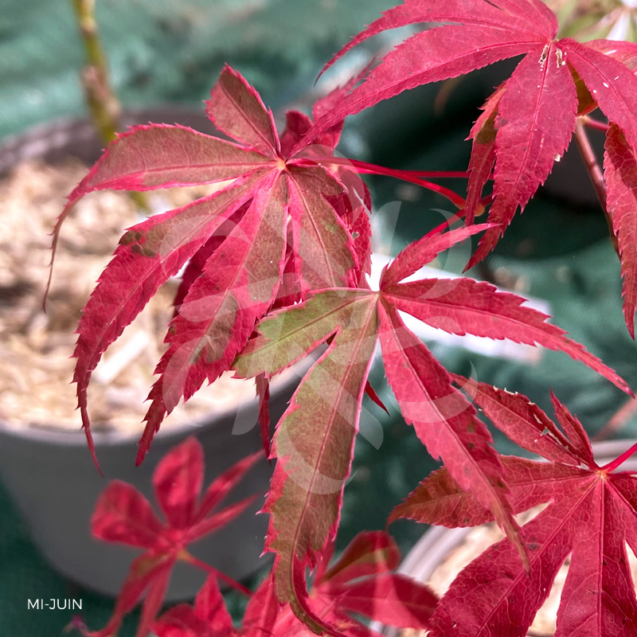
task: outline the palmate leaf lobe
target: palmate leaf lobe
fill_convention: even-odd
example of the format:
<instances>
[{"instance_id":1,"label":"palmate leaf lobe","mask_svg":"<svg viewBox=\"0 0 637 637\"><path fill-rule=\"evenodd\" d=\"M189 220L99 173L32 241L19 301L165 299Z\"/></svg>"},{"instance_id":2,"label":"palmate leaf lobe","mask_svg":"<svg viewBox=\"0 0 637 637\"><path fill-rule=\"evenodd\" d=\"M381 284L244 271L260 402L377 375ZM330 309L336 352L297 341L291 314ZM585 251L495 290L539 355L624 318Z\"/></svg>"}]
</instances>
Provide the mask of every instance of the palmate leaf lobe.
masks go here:
<instances>
[{"instance_id":1,"label":"palmate leaf lobe","mask_svg":"<svg viewBox=\"0 0 637 637\"><path fill-rule=\"evenodd\" d=\"M538 188L547 179L556 158L563 155L570 142L575 126L578 101L574 82L567 66L562 63L562 50L555 44L537 46L527 54L507 81L502 96L497 102L498 113L494 125L496 130L495 143L494 201L489 212L489 221L500 226L485 234L469 264L468 268L488 254L511 221L517 209L523 209Z\"/></svg>"},{"instance_id":2,"label":"palmate leaf lobe","mask_svg":"<svg viewBox=\"0 0 637 637\"><path fill-rule=\"evenodd\" d=\"M635 313L637 306L637 157L620 128L612 124L607 136L604 171L607 195L607 206L612 219L613 230L617 238L621 261L623 284L624 315L631 337L635 337Z\"/></svg>"},{"instance_id":3,"label":"palmate leaf lobe","mask_svg":"<svg viewBox=\"0 0 637 637\"><path fill-rule=\"evenodd\" d=\"M77 384L78 403L90 449L94 453L90 430L87 394L90 377L106 348L121 335L124 329L139 313L166 280L177 273L186 262L249 196L250 188L258 183L258 177L253 176L236 182L219 192L180 209L152 217L128 230L121 240L113 259L101 275L96 288L84 309L78 328L78 339L74 354L77 360L73 381Z\"/></svg>"},{"instance_id":4,"label":"palmate leaf lobe","mask_svg":"<svg viewBox=\"0 0 637 637\"><path fill-rule=\"evenodd\" d=\"M322 342L335 335L326 351L307 373L278 426L272 451L278 459L264 511L271 513L266 548L276 553L277 595L281 601L291 603L298 615L304 615L317 626L323 625L304 608L305 566L315 567L319 556L335 535L345 482L349 474L359 412L376 341L376 295L356 290L336 290L318 294L305 303L275 314L263 324L264 330L251 342L235 364L238 374L245 377L258 373L276 374ZM303 587L300 595L297 589L300 581ZM266 334L277 334L272 339Z\"/></svg>"},{"instance_id":5,"label":"palmate leaf lobe","mask_svg":"<svg viewBox=\"0 0 637 637\"><path fill-rule=\"evenodd\" d=\"M490 177L496 160L495 146L496 134L495 122L499 102L506 86L502 85L490 97L482 108L483 111L471 130L469 139L473 140L473 148L468 168L470 173L467 188L467 196L465 210L465 221L467 225L473 224L483 189Z\"/></svg>"},{"instance_id":6,"label":"palmate leaf lobe","mask_svg":"<svg viewBox=\"0 0 637 637\"><path fill-rule=\"evenodd\" d=\"M155 370L159 377L150 394L152 402L146 417L147 427L140 445L140 460L164 417L176 407L182 397L187 400L198 390L206 379L213 380L227 370L248 339L257 320L267 312L279 285L285 250L285 233L287 186L286 176L273 176L256 195L244 216L230 232L223 243L207 260L198 279L193 283L170 326L168 340L169 346ZM267 258L276 255L275 259Z\"/></svg>"}]
</instances>

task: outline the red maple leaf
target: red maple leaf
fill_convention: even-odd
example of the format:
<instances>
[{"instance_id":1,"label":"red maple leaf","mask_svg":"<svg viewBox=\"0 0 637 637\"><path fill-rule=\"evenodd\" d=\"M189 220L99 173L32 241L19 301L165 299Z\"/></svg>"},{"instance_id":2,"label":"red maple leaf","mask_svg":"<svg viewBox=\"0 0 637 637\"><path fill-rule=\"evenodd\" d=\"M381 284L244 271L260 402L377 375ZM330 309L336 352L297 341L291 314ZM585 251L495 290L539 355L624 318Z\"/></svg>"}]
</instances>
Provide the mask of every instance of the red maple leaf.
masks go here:
<instances>
[{"instance_id":1,"label":"red maple leaf","mask_svg":"<svg viewBox=\"0 0 637 637\"><path fill-rule=\"evenodd\" d=\"M249 337L255 324L280 297L291 303L304 297L309 290L358 284L370 261L369 193L350 168L332 160L342 125L333 127L313 146L288 154L312 122L305 114L294 112L288 114L288 127L280 140L271 116L252 87L237 73L227 66L211 93L206 111L215 126L238 143L201 134L185 127L161 125L138 126L119 136L71 195L54 231L54 250L62 223L80 197L100 189L144 190L202 183L218 183L226 187L183 208L152 217L127 231L86 306L79 325L75 353L78 402L90 448L94 454L87 403L87 389L90 377L106 348L117 338L164 282L190 261L176 300L178 307L166 338L168 348L156 369L159 378L151 390L146 429L140 442L139 463L166 414L170 413L182 398L187 400L207 380L211 383L228 368Z\"/></svg>"},{"instance_id":2,"label":"red maple leaf","mask_svg":"<svg viewBox=\"0 0 637 637\"><path fill-rule=\"evenodd\" d=\"M368 75L363 83L341 99L307 134L311 138L348 116L414 87L459 76L506 58L525 55L511 76L489 99L470 136L473 142L466 212L468 224L472 222L483 188L495 164L493 200L489 218L496 226L485 234L468 267L473 266L490 252L511 222L517 209L523 209L569 145L576 123L576 117L599 107L612 123L606 164L609 204L615 233L620 237L624 282L625 313L630 332L634 337L634 317L637 298L637 260L634 253L635 174L637 142L637 79L629 68L637 57L637 45L602 40L581 44L569 38L557 40L558 20L541 0L407 0L402 4L387 11L342 49L330 64L363 41L386 30L422 23L435 25L412 36L389 53Z\"/></svg>"},{"instance_id":3,"label":"red maple leaf","mask_svg":"<svg viewBox=\"0 0 637 637\"><path fill-rule=\"evenodd\" d=\"M461 637L495 637L525 635L536 613L550 592L552 581L569 554L570 564L557 616L557 637L631 637L637 634L637 601L629 567L625 544L637 551L637 481L632 473L616 470L637 448L633 448L603 468L597 465L586 433L577 419L552 394L552 401L561 429L536 405L520 394L514 394L472 381L464 381L464 386L491 421L521 447L545 457L548 462L538 462L516 457L502 457L512 510L517 513L548 503L546 508L521 529L530 559L529 572L522 568L514 547L506 540L491 547L461 572L443 597L431 621L431 637L454 635ZM405 518L451 527L473 526L492 520L494 516L472 496L460 488L444 467L433 473L395 510L390 519Z\"/></svg>"},{"instance_id":4,"label":"red maple leaf","mask_svg":"<svg viewBox=\"0 0 637 637\"><path fill-rule=\"evenodd\" d=\"M384 625L406 628L425 628L438 600L427 587L401 575L393 573L400 561L398 549L390 536L383 532L366 532L358 535L348 546L339 560L328 569L322 566L330 563L332 548L325 553L321 568L317 572L310 595L314 612L349 637L371 637L376 634L351 617L350 613L378 621ZM280 605L274 593L274 583L271 575L266 578L249 602L241 630L234 630L215 579L212 575L197 597L194 606L183 604L169 609L152 627L158 637L307 637L313 634L294 614L289 607Z\"/></svg>"},{"instance_id":5,"label":"red maple leaf","mask_svg":"<svg viewBox=\"0 0 637 637\"><path fill-rule=\"evenodd\" d=\"M564 352L594 368L624 390L631 391L617 375L579 345L567 339L563 331L545 321L548 317L524 305L522 297L498 291L488 283L467 279L429 279L400 282L449 247L484 229L481 225L430 235L407 247L383 273L380 291L346 288L318 292L299 305L272 313L258 324L256 333L233 365L242 378L279 373L325 341L327 349L303 379L275 433L273 454L278 458L265 508L271 515L266 549L275 553L275 575L278 597L310 624L329 633L330 627L311 611L305 591L305 568L314 568L335 534L345 481L349 475L363 392L376 343L379 338L387 376L403 415L434 458L441 458L454 478L490 510L524 557L525 549L518 537L519 530L512 518L502 468L485 425L477 418L474 408L452 384L450 376L418 338L404 324L398 312L406 312L429 325L459 335L468 334L537 345Z\"/></svg>"},{"instance_id":6,"label":"red maple leaf","mask_svg":"<svg viewBox=\"0 0 637 637\"><path fill-rule=\"evenodd\" d=\"M255 500L253 496L219 510L215 510L261 455L256 453L237 463L220 476L201 494L204 471L203 448L195 438L191 437L168 453L156 468L153 478L156 499L167 521L160 522L148 501L133 487L120 481L112 481L100 496L91 521L92 534L100 540L144 548L144 553L135 559L119 594L113 614L107 625L99 631L85 633L91 637L110 637L115 634L124 616L132 611L146 591L137 637L145 637L160 610L173 566L179 559L214 573L232 585L246 592L243 587L195 558L187 550L188 545L226 525L241 513Z\"/></svg>"}]
</instances>

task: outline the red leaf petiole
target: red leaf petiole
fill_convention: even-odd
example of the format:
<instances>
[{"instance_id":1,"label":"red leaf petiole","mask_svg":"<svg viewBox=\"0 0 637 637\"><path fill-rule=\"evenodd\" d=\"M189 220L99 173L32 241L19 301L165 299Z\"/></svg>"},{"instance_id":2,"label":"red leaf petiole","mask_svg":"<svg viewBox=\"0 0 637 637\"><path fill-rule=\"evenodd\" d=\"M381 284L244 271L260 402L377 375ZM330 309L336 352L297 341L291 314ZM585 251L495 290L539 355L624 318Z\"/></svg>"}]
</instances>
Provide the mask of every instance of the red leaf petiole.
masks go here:
<instances>
[{"instance_id":1,"label":"red leaf petiole","mask_svg":"<svg viewBox=\"0 0 637 637\"><path fill-rule=\"evenodd\" d=\"M601 467L602 470L608 472L612 472L629 459L633 455L637 452L637 443L636 443L618 457L612 461Z\"/></svg>"}]
</instances>

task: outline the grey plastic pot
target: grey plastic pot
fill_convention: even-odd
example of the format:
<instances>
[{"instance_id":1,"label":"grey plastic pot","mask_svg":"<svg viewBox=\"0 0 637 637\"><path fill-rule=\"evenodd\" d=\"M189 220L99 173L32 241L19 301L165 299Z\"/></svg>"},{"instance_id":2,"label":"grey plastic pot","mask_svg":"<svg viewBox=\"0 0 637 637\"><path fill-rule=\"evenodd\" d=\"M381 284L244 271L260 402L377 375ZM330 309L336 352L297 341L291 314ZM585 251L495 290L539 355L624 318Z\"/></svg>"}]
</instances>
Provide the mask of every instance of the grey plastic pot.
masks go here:
<instances>
[{"instance_id":1,"label":"grey plastic pot","mask_svg":"<svg viewBox=\"0 0 637 637\"><path fill-rule=\"evenodd\" d=\"M138 436L123 436L116 433L94 433L98 459L106 479L99 475L87 451L84 435L25 427L16 429L0 422L0 476L5 486L27 523L32 539L49 563L63 575L83 586L103 594L116 595L133 558L139 551L97 541L91 536L89 522L98 496L111 478L129 482L153 501L151 482L153 471L159 461L169 450L189 436L195 435L204 446L206 463L205 485L209 483L232 464L262 447L257 426L240 434L243 428L256 422L257 404L241 405L240 415L235 411L203 421L184 424L159 433L142 465L134 467ZM261 565L260 556L267 527L267 517L255 515L264 501L260 500L229 525L191 547L191 552L200 559L239 581L249 575ZM204 582L205 575L192 567L179 565L171 581L167 599L172 601L192 597ZM228 499L228 503L256 493L264 494L268 486L272 466L263 457ZM273 389L271 412L274 421L282 414L299 379L295 376Z\"/></svg>"},{"instance_id":2,"label":"grey plastic pot","mask_svg":"<svg viewBox=\"0 0 637 637\"><path fill-rule=\"evenodd\" d=\"M195 435L205 447L206 485L235 462L262 447L257 421L257 403L254 399L236 409L194 422L187 422L158 433L143 464L135 468L136 441L139 436L115 432L94 434L98 457L106 479L100 476L91 461L83 434L8 425L0 421L0 478L26 521L33 541L53 567L76 583L103 594L116 595L132 560L139 551L97 541L90 536L89 522L97 497L111 478L129 482L152 500L151 477L156 464L170 449L191 435ZM264 501L260 497L255 504L227 527L190 547L195 556L239 581L259 568L268 518L255 515ZM0 147L0 176L21 161L38 157L51 161L71 156L90 162L98 158L101 147L88 121L76 120L50 125L9 140ZM212 127L204 115L187 110L164 108L129 113L125 118L127 124L145 122L178 122L211 133ZM190 566L179 564L175 571L167 595L169 601L191 598L205 580L205 573ZM227 502L267 491L272 468L264 458L251 471ZM298 373L292 371L272 384L270 409L273 424L281 416L299 380ZM306 363L300 363L299 373Z\"/></svg>"},{"instance_id":3,"label":"grey plastic pot","mask_svg":"<svg viewBox=\"0 0 637 637\"><path fill-rule=\"evenodd\" d=\"M406 556L399 569L400 573L421 582L427 582L441 563L445 560L448 555L461 545L473 528L448 529L443 527L432 526L423 536ZM596 461L601 465L606 464L636 443L634 440L621 440L597 443L593 445ZM399 637L401 630L391 627L383 627L377 624L372 627L387 637ZM637 457L633 456L622 465L622 470L637 470Z\"/></svg>"}]
</instances>

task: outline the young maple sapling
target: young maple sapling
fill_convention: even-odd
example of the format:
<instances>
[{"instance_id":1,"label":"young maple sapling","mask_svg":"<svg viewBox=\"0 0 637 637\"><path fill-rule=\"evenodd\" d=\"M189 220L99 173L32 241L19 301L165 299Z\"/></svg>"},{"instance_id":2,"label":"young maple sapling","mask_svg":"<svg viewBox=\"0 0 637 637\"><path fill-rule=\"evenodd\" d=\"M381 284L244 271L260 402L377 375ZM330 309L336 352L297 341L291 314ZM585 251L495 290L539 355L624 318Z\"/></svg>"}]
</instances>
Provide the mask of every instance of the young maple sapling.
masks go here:
<instances>
[{"instance_id":1,"label":"young maple sapling","mask_svg":"<svg viewBox=\"0 0 637 637\"><path fill-rule=\"evenodd\" d=\"M556 398L554 404L562 430L526 398L452 376L403 322L403 313L451 334L503 339L562 352L590 367L628 394L632 390L616 373L520 297L467 277L450 280L412 276L450 247L483 232L468 268L485 258L544 181L575 135L580 149L587 150L586 126L607 130L604 171L590 155L587 163L617 243L622 265L625 320L632 336L637 298L637 258L633 229L637 211L637 46L625 42L558 40L555 15L539 0L409 0L389 10L345 47L328 66L367 38L389 29L418 24L436 24L400 44L359 82L359 77L316 103L312 118L293 110L280 134L258 94L236 70L224 68L205 109L214 126L233 142L174 125L136 126L113 142L73 193L55 228L54 247L65 217L82 196L100 189L139 190L217 183L218 191L193 203L151 218L127 230L87 304L78 327L75 379L83 424L93 454L86 388L101 356L167 279L186 267L159 365L137 459L141 462L165 416L202 386L232 368L240 378L256 378L265 450L277 461L264 509L271 516L264 548L275 556L273 570L250 603L241 633L231 627L214 579L208 581L193 607L178 606L157 622L158 635L286 635L295 630L340 636L371 634L346 611L415 628L428 627L430 635L525 635L557 569L572 552L573 564L558 616L558 635L573 635L585 625L589 635L637 635L637 601L631 583L624 542L637 549L631 529L637 517L636 478L615 470L626 454L606 467L596 466L584 428ZM387 378L403 416L432 456L444 462L393 515L455 527L495 519L508 537L463 572L438 604L426 589L385 575L393 562L364 547L379 541L391 553L391 541L383 534L360 535L340 559L355 565L351 582L341 561L329 569L364 393L376 397L367 377L378 341ZM465 196L424 179L460 176L456 173L396 170L335 156L345 118L407 89L455 77L497 61L524 55L513 73L488 99L470 134L473 145ZM455 205L465 224L451 229L447 222L408 246L383 271L378 289L371 289L371 196L360 174L390 175L438 192ZM269 379L323 345L322 351L301 382L270 443L267 404ZM454 381L512 441L550 461L543 463L499 456L472 403ZM139 637L144 637L160 606L162 581L150 598ZM551 503L539 517L520 529L513 514L543 503ZM590 118L597 107L609 118L609 125ZM488 206L487 223L475 224L475 216ZM482 196L488 182L493 180L493 193ZM417 593L421 602L410 608L409 599ZM383 572L378 581L360 579ZM308 570L315 575L308 592Z\"/></svg>"}]
</instances>

